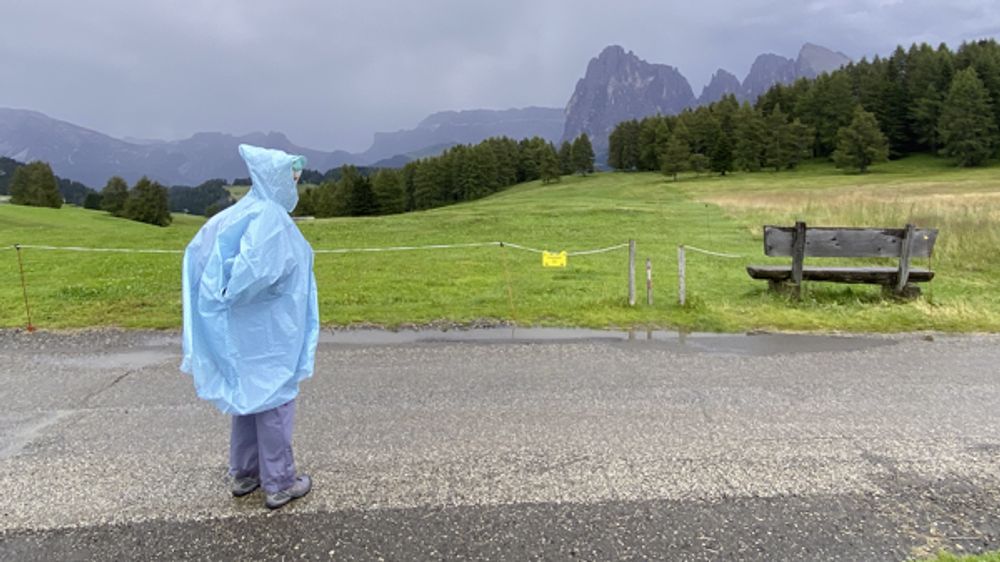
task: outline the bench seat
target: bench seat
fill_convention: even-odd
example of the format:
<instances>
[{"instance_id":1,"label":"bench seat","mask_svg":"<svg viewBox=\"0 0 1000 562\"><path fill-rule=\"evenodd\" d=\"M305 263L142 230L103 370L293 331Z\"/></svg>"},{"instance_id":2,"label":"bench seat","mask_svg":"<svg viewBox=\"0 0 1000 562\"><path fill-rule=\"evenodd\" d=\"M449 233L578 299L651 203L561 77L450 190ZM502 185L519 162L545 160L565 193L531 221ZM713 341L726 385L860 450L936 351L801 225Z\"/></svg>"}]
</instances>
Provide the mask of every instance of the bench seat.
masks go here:
<instances>
[{"instance_id":1,"label":"bench seat","mask_svg":"<svg viewBox=\"0 0 1000 562\"><path fill-rule=\"evenodd\" d=\"M846 283L856 283L890 285L895 283L900 269L896 267L839 267L803 266L802 274L805 281L824 281ZM746 268L748 273L753 279L766 280L777 282L790 281L792 277L792 265L751 265ZM934 276L934 272L923 268L910 268L908 282L929 282Z\"/></svg>"}]
</instances>

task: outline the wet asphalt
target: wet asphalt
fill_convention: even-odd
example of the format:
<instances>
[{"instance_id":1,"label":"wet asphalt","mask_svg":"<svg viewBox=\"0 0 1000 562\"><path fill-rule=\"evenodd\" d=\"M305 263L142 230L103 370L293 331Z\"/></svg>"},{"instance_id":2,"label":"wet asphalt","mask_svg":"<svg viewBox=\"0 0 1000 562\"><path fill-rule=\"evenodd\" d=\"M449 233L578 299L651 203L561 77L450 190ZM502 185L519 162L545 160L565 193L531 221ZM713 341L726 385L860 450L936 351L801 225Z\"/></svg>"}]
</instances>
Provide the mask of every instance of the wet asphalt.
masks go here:
<instances>
[{"instance_id":1,"label":"wet asphalt","mask_svg":"<svg viewBox=\"0 0 1000 562\"><path fill-rule=\"evenodd\" d=\"M316 489L307 497L273 514L263 508L261 493L233 500L224 483L229 420L196 398L188 378L176 370L180 358L178 334L115 331L60 334L0 332L0 560L236 559L765 560L903 560L939 551L978 552L1000 547L1000 336L918 336L701 335L496 329L475 332L325 333L318 351L316 376L302 386L294 444L299 469L313 475Z\"/></svg>"}]
</instances>

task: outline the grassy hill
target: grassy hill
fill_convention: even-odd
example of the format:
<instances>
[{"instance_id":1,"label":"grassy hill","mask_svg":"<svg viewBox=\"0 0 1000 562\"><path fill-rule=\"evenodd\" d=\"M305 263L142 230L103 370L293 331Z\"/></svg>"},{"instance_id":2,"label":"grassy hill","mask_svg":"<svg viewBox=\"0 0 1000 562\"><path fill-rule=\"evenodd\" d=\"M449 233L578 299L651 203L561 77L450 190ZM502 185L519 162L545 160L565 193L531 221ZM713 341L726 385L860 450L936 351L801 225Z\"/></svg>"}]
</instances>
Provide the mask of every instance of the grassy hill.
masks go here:
<instances>
[{"instance_id":1,"label":"grassy hill","mask_svg":"<svg viewBox=\"0 0 1000 562\"><path fill-rule=\"evenodd\" d=\"M514 320L520 325L651 326L724 331L754 329L876 331L942 330L949 331L1000 331L1000 167L961 171L936 158L912 158L880 166L865 176L843 174L824 163L812 163L795 172L686 177L674 183L659 175L610 173L568 178L556 185L523 184L483 200L430 211L385 217L328 219L302 222L300 228L316 249L506 241L553 251L598 249L636 238L640 263L651 257L654 271L655 305L626 306L626 250L570 258L567 269L542 269L539 255L515 249L494 247L398 252L317 255L316 266L323 323L397 325L441 321ZM743 270L747 263L788 263L762 257L761 224L791 224L797 217L815 225L900 226L908 222L942 229L932 264L938 275L921 300L903 303L883 299L877 287L809 284L801 303L768 293L765 283L751 280ZM25 249L23 253L34 323L43 329L109 325L132 327L177 327L180 323L180 255L94 254ZM54 210L0 205L0 247L15 243L107 247L182 249L201 223L199 218L175 215L174 225L160 229L77 208ZM15 252L0 249L0 327L24 326L24 310ZM688 255L689 307L676 305L676 245L685 244L745 257L725 259L695 254ZM644 278L640 268L640 303L644 303Z\"/></svg>"}]
</instances>

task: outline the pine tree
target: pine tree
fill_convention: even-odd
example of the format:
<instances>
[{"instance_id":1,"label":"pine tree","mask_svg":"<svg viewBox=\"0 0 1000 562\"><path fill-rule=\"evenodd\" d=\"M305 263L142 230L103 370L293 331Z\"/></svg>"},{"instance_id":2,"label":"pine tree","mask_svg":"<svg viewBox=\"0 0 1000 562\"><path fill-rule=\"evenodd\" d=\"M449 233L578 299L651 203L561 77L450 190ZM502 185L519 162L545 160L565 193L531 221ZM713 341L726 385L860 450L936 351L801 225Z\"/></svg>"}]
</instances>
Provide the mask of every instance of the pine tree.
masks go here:
<instances>
[{"instance_id":1,"label":"pine tree","mask_svg":"<svg viewBox=\"0 0 1000 562\"><path fill-rule=\"evenodd\" d=\"M415 179L417 170L420 165L420 161L414 161L406 163L402 170L402 178L405 201L405 211L409 212L416 209L415 198ZM514 169L513 160L511 160L511 169ZM514 180L516 181L516 170L514 170Z\"/></svg>"},{"instance_id":2,"label":"pine tree","mask_svg":"<svg viewBox=\"0 0 1000 562\"><path fill-rule=\"evenodd\" d=\"M298 217L311 216L316 216L315 201L315 195L318 189L312 188L306 188L300 192L297 204L291 215ZM212 216L208 214L208 210L206 210L206 216Z\"/></svg>"},{"instance_id":3,"label":"pine tree","mask_svg":"<svg viewBox=\"0 0 1000 562\"><path fill-rule=\"evenodd\" d=\"M318 218L326 218L346 215L346 199L339 183L332 181L326 181L319 185L312 194L314 215Z\"/></svg>"},{"instance_id":4,"label":"pine tree","mask_svg":"<svg viewBox=\"0 0 1000 562\"><path fill-rule=\"evenodd\" d=\"M416 168L414 176L414 209L429 209L445 203L440 194L439 185L441 181L441 168L440 163L441 157L422 160Z\"/></svg>"},{"instance_id":5,"label":"pine tree","mask_svg":"<svg viewBox=\"0 0 1000 562\"><path fill-rule=\"evenodd\" d=\"M733 169L733 153L730 135L724 132L720 132L713 147L710 159L710 166L713 171L723 176Z\"/></svg>"},{"instance_id":6,"label":"pine tree","mask_svg":"<svg viewBox=\"0 0 1000 562\"><path fill-rule=\"evenodd\" d=\"M173 221L168 206L168 193L165 187L158 183L151 180L144 176L138 181L128 197L123 210L123 214L126 218L137 221L159 226L167 226Z\"/></svg>"},{"instance_id":7,"label":"pine tree","mask_svg":"<svg viewBox=\"0 0 1000 562\"><path fill-rule=\"evenodd\" d=\"M86 195L83 206L85 209L96 210L100 210L102 202L102 197L100 193L92 191Z\"/></svg>"},{"instance_id":8,"label":"pine tree","mask_svg":"<svg viewBox=\"0 0 1000 562\"><path fill-rule=\"evenodd\" d=\"M848 76L844 71L822 75L813 82L807 94L800 100L794 110L796 114L801 115L802 122L816 130L816 153L821 156L830 155L837 146L837 131L851 123L853 109L856 103Z\"/></svg>"},{"instance_id":9,"label":"pine tree","mask_svg":"<svg viewBox=\"0 0 1000 562\"><path fill-rule=\"evenodd\" d=\"M918 149L927 149L935 153L939 150L940 140L938 132L938 126L945 96L954 74L953 55L944 47L938 51L925 43L918 47L914 46L910 49L907 73L907 85L910 101L909 112L909 129L912 133L911 145Z\"/></svg>"},{"instance_id":10,"label":"pine tree","mask_svg":"<svg viewBox=\"0 0 1000 562\"><path fill-rule=\"evenodd\" d=\"M623 123L623 137L622 160L623 169L627 171L637 170L640 166L641 146L640 147L641 126L638 120L631 120Z\"/></svg>"},{"instance_id":11,"label":"pine tree","mask_svg":"<svg viewBox=\"0 0 1000 562\"><path fill-rule=\"evenodd\" d=\"M703 106L694 111L686 111L680 115L680 120L686 124L687 134L687 141L693 153L699 153L707 155L711 154L714 149L717 140L722 131L719 120L710 112L709 108Z\"/></svg>"},{"instance_id":12,"label":"pine tree","mask_svg":"<svg viewBox=\"0 0 1000 562\"><path fill-rule=\"evenodd\" d=\"M486 143L481 143L473 148L475 159L483 178L483 187L486 194L494 193L504 185L501 181L501 176L499 167L499 163L493 150Z\"/></svg>"},{"instance_id":13,"label":"pine tree","mask_svg":"<svg viewBox=\"0 0 1000 562\"><path fill-rule=\"evenodd\" d=\"M124 179L118 176L112 176L108 181L102 192L102 197L101 208L106 211L115 216L123 216L124 209L129 195L128 190L128 186Z\"/></svg>"},{"instance_id":14,"label":"pine tree","mask_svg":"<svg viewBox=\"0 0 1000 562\"><path fill-rule=\"evenodd\" d=\"M938 127L944 147L943 152L947 155L955 158L960 166L976 166L982 164L994 154L997 143L997 126L990 105L989 94L974 68L970 67L956 73L945 101Z\"/></svg>"},{"instance_id":15,"label":"pine tree","mask_svg":"<svg viewBox=\"0 0 1000 562\"><path fill-rule=\"evenodd\" d=\"M796 167L804 159L810 158L812 154L813 141L815 134L812 128L804 124L796 117L793 122L786 124L784 133L780 135L781 149L785 168L791 169Z\"/></svg>"},{"instance_id":16,"label":"pine tree","mask_svg":"<svg viewBox=\"0 0 1000 562\"><path fill-rule=\"evenodd\" d=\"M640 123L639 128L639 152L637 169L643 171L659 170L659 154L656 152L657 148L657 123L660 121L659 116L644 118Z\"/></svg>"},{"instance_id":17,"label":"pine tree","mask_svg":"<svg viewBox=\"0 0 1000 562\"><path fill-rule=\"evenodd\" d=\"M9 189L12 204L42 207L60 208L64 202L59 192L58 182L49 165L45 162L37 161L19 167L15 170L10 182Z\"/></svg>"},{"instance_id":18,"label":"pine tree","mask_svg":"<svg viewBox=\"0 0 1000 562\"><path fill-rule=\"evenodd\" d=\"M555 150L552 146L547 144L541 151L540 160L540 172L542 183L545 184L556 182L560 182L561 178L561 173L559 159Z\"/></svg>"},{"instance_id":19,"label":"pine tree","mask_svg":"<svg viewBox=\"0 0 1000 562\"><path fill-rule=\"evenodd\" d=\"M518 143L518 182L525 182L537 180L540 177L537 144L531 139L524 139Z\"/></svg>"},{"instance_id":20,"label":"pine tree","mask_svg":"<svg viewBox=\"0 0 1000 562\"><path fill-rule=\"evenodd\" d=\"M971 67L975 69L976 75L985 87L990 99L991 114L1000 129L1000 46L995 39L986 39L963 44L955 55L954 67L957 71Z\"/></svg>"},{"instance_id":21,"label":"pine tree","mask_svg":"<svg viewBox=\"0 0 1000 562\"><path fill-rule=\"evenodd\" d=\"M911 146L911 137L908 128L910 101L905 81L908 71L908 57L902 47L897 47L892 56L887 59L885 65L885 78L882 83L883 90L880 97L879 111L873 112L882 130L889 142L890 155L895 158L902 156Z\"/></svg>"},{"instance_id":22,"label":"pine tree","mask_svg":"<svg viewBox=\"0 0 1000 562\"><path fill-rule=\"evenodd\" d=\"M561 175L569 175L573 173L572 146L569 141L563 141L560 146L559 152L558 152ZM620 166L612 166L619 169L620 169ZM620 129L616 128L616 132Z\"/></svg>"},{"instance_id":23,"label":"pine tree","mask_svg":"<svg viewBox=\"0 0 1000 562\"><path fill-rule=\"evenodd\" d=\"M755 172L761 169L763 158L763 152L766 141L767 134L765 122L759 111L752 108L746 101L736 115L735 120L736 141L733 153L735 167L748 172Z\"/></svg>"},{"instance_id":24,"label":"pine tree","mask_svg":"<svg viewBox=\"0 0 1000 562\"><path fill-rule=\"evenodd\" d=\"M704 154L698 153L690 155L689 162L690 169L699 175L710 167L710 158Z\"/></svg>"},{"instance_id":25,"label":"pine tree","mask_svg":"<svg viewBox=\"0 0 1000 562\"><path fill-rule=\"evenodd\" d=\"M789 144L789 131L786 118L780 106L775 106L771 113L766 119L765 143L763 147L762 156L764 166L779 171L788 165L788 156L786 148Z\"/></svg>"},{"instance_id":26,"label":"pine tree","mask_svg":"<svg viewBox=\"0 0 1000 562\"><path fill-rule=\"evenodd\" d=\"M672 136L667 122L667 118L663 117L656 117L656 124L654 129L655 133L655 138L654 155L655 153L654 167L649 171L656 171L661 169L661 157L666 151L667 146Z\"/></svg>"},{"instance_id":27,"label":"pine tree","mask_svg":"<svg viewBox=\"0 0 1000 562\"><path fill-rule=\"evenodd\" d=\"M624 170L624 150L623 142L624 132L622 124L618 124L609 135L608 158L608 165L615 170ZM567 145L564 141L563 146Z\"/></svg>"},{"instance_id":28,"label":"pine tree","mask_svg":"<svg viewBox=\"0 0 1000 562\"><path fill-rule=\"evenodd\" d=\"M678 173L684 171L689 168L690 151L688 145L680 136L675 134L670 137L663 153L660 158L662 174L670 176L676 181Z\"/></svg>"},{"instance_id":29,"label":"pine tree","mask_svg":"<svg viewBox=\"0 0 1000 562\"><path fill-rule=\"evenodd\" d=\"M369 216L378 213L378 203L373 192L370 179L366 176L357 176L352 179L351 183L346 186L347 192L347 198L348 214L352 216Z\"/></svg>"},{"instance_id":30,"label":"pine tree","mask_svg":"<svg viewBox=\"0 0 1000 562\"><path fill-rule=\"evenodd\" d=\"M467 146L459 145L452 149L451 154L454 164L455 175L454 180L459 195L454 199L460 201L477 199L484 194L482 171L477 164L474 157Z\"/></svg>"},{"instance_id":31,"label":"pine tree","mask_svg":"<svg viewBox=\"0 0 1000 562\"><path fill-rule=\"evenodd\" d=\"M383 214L393 214L405 212L406 202L403 180L403 176L399 170L391 169L381 169L376 172L372 180L372 190L378 205L378 213Z\"/></svg>"},{"instance_id":32,"label":"pine tree","mask_svg":"<svg viewBox=\"0 0 1000 562\"><path fill-rule=\"evenodd\" d=\"M572 154L574 166L574 171L583 175L594 172L594 152L590 140L586 133L582 133L574 142L572 148Z\"/></svg>"},{"instance_id":33,"label":"pine tree","mask_svg":"<svg viewBox=\"0 0 1000 562\"><path fill-rule=\"evenodd\" d=\"M853 119L850 125L839 130L837 135L838 141L837 147L833 154L833 158L837 167L856 169L861 173L865 173L871 164L887 161L889 153L888 139L881 131L874 114L863 110L859 104L855 110Z\"/></svg>"}]
</instances>

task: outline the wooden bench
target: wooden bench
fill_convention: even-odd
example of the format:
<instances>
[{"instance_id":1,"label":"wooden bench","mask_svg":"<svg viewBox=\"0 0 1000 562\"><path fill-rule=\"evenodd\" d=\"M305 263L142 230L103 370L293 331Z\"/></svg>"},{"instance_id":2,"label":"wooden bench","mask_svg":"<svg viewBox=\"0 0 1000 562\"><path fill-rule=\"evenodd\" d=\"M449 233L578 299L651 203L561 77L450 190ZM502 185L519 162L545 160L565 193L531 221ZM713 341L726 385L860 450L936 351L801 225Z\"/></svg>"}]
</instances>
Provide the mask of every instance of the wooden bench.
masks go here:
<instances>
[{"instance_id":1,"label":"wooden bench","mask_svg":"<svg viewBox=\"0 0 1000 562\"><path fill-rule=\"evenodd\" d=\"M750 277L768 281L772 290L790 290L798 296L802 281L875 284L900 296L913 297L920 295L920 289L912 283L931 281L935 273L927 269L910 267L911 258L929 258L932 254L938 231L934 229L915 228L912 224L902 228L807 227L804 222L797 222L794 227L764 226L764 251L767 256L792 257L792 264L787 266L759 265L746 266ZM899 267L837 267L805 266L803 262L806 256L838 258L899 258Z\"/></svg>"}]
</instances>

